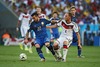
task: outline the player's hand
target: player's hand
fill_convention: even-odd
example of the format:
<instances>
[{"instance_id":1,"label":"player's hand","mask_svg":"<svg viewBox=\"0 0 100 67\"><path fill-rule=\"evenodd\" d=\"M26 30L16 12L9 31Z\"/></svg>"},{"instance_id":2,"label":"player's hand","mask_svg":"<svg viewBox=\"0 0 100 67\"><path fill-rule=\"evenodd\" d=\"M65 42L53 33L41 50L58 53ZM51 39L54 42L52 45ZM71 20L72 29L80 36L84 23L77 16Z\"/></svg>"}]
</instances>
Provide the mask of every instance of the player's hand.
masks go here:
<instances>
[{"instance_id":1,"label":"player's hand","mask_svg":"<svg viewBox=\"0 0 100 67\"><path fill-rule=\"evenodd\" d=\"M24 42L26 45L28 43L28 39L25 39Z\"/></svg>"},{"instance_id":2,"label":"player's hand","mask_svg":"<svg viewBox=\"0 0 100 67\"><path fill-rule=\"evenodd\" d=\"M19 28L17 26L16 31L19 31Z\"/></svg>"},{"instance_id":3,"label":"player's hand","mask_svg":"<svg viewBox=\"0 0 100 67\"><path fill-rule=\"evenodd\" d=\"M80 45L77 46L80 48L82 48L82 46Z\"/></svg>"}]
</instances>

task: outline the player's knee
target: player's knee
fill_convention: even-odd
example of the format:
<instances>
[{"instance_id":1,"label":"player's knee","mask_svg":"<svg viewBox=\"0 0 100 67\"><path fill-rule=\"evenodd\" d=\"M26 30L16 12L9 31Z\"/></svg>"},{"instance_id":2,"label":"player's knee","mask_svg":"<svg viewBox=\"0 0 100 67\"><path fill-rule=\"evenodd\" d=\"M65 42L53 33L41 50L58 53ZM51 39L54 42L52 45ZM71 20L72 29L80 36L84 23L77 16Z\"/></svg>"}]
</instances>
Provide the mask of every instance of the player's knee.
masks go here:
<instances>
[{"instance_id":1,"label":"player's knee","mask_svg":"<svg viewBox=\"0 0 100 67\"><path fill-rule=\"evenodd\" d=\"M64 41L63 43L63 45L64 43L63 48L68 49L68 46L69 42L68 41Z\"/></svg>"},{"instance_id":2,"label":"player's knee","mask_svg":"<svg viewBox=\"0 0 100 67\"><path fill-rule=\"evenodd\" d=\"M46 43L45 44L46 47L50 46L50 43L48 42Z\"/></svg>"},{"instance_id":3,"label":"player's knee","mask_svg":"<svg viewBox=\"0 0 100 67\"><path fill-rule=\"evenodd\" d=\"M59 48L58 44L56 43L55 42L53 46L54 50L58 50Z\"/></svg>"},{"instance_id":4,"label":"player's knee","mask_svg":"<svg viewBox=\"0 0 100 67\"><path fill-rule=\"evenodd\" d=\"M36 49L37 48L40 48L40 45L39 44L35 44Z\"/></svg>"},{"instance_id":5,"label":"player's knee","mask_svg":"<svg viewBox=\"0 0 100 67\"><path fill-rule=\"evenodd\" d=\"M68 45L70 43L68 41L64 41L63 43L64 45Z\"/></svg>"},{"instance_id":6,"label":"player's knee","mask_svg":"<svg viewBox=\"0 0 100 67\"><path fill-rule=\"evenodd\" d=\"M64 50L65 49L68 49L68 46L67 45L63 45Z\"/></svg>"}]
</instances>

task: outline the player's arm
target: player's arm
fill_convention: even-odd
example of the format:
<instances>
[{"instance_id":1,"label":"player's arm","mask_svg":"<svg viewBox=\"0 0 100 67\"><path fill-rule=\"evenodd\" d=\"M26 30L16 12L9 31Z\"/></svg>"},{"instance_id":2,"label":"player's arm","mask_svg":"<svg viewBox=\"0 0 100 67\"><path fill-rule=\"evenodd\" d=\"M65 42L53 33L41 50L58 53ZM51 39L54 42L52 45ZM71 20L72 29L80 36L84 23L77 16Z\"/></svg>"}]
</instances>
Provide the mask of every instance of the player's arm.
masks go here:
<instances>
[{"instance_id":1,"label":"player's arm","mask_svg":"<svg viewBox=\"0 0 100 67\"><path fill-rule=\"evenodd\" d=\"M51 28L55 28L59 26L57 25L52 25L51 26L47 26L45 27L50 29Z\"/></svg>"},{"instance_id":2,"label":"player's arm","mask_svg":"<svg viewBox=\"0 0 100 67\"><path fill-rule=\"evenodd\" d=\"M16 31L19 31L19 25L21 21L19 19L16 27Z\"/></svg>"},{"instance_id":3,"label":"player's arm","mask_svg":"<svg viewBox=\"0 0 100 67\"><path fill-rule=\"evenodd\" d=\"M78 39L78 45L81 49L82 48L81 43L80 35L79 31L79 27L75 22L74 24L74 28L73 28L76 33L76 35Z\"/></svg>"},{"instance_id":4,"label":"player's arm","mask_svg":"<svg viewBox=\"0 0 100 67\"><path fill-rule=\"evenodd\" d=\"M76 32L76 33L78 40L78 45L81 49L82 48L81 43L80 35L79 32Z\"/></svg>"},{"instance_id":5,"label":"player's arm","mask_svg":"<svg viewBox=\"0 0 100 67\"><path fill-rule=\"evenodd\" d=\"M19 31L19 25L23 17L22 12L19 17L16 29L16 31Z\"/></svg>"},{"instance_id":6,"label":"player's arm","mask_svg":"<svg viewBox=\"0 0 100 67\"><path fill-rule=\"evenodd\" d=\"M61 20L56 22L59 22L54 25L48 26L45 27L48 28L56 28L60 26L61 24Z\"/></svg>"}]
</instances>

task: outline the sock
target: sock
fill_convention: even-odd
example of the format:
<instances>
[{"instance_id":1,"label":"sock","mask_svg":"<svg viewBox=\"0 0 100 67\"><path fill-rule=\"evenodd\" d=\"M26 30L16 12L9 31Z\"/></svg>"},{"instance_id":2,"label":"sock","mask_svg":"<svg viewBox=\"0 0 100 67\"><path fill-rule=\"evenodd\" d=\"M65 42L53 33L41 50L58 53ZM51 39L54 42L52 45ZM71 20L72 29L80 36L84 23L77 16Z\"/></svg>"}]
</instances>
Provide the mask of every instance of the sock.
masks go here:
<instances>
[{"instance_id":1,"label":"sock","mask_svg":"<svg viewBox=\"0 0 100 67\"><path fill-rule=\"evenodd\" d=\"M50 45L53 45L54 42L50 42Z\"/></svg>"},{"instance_id":2,"label":"sock","mask_svg":"<svg viewBox=\"0 0 100 67\"><path fill-rule=\"evenodd\" d=\"M62 50L60 49L57 50L59 58L63 57L62 56L62 55L60 51Z\"/></svg>"},{"instance_id":3,"label":"sock","mask_svg":"<svg viewBox=\"0 0 100 67\"><path fill-rule=\"evenodd\" d=\"M63 45L63 58L66 62L66 58L68 50L68 49L67 45Z\"/></svg>"},{"instance_id":4,"label":"sock","mask_svg":"<svg viewBox=\"0 0 100 67\"><path fill-rule=\"evenodd\" d=\"M47 47L49 49L54 56L55 54L55 53L52 46L51 45Z\"/></svg>"},{"instance_id":5,"label":"sock","mask_svg":"<svg viewBox=\"0 0 100 67\"><path fill-rule=\"evenodd\" d=\"M24 43L25 48L28 48L26 43L25 45Z\"/></svg>"},{"instance_id":6,"label":"sock","mask_svg":"<svg viewBox=\"0 0 100 67\"><path fill-rule=\"evenodd\" d=\"M46 46L46 52L49 53L49 50Z\"/></svg>"},{"instance_id":7,"label":"sock","mask_svg":"<svg viewBox=\"0 0 100 67\"><path fill-rule=\"evenodd\" d=\"M78 47L78 56L81 56L81 49L78 45L77 49Z\"/></svg>"},{"instance_id":8,"label":"sock","mask_svg":"<svg viewBox=\"0 0 100 67\"><path fill-rule=\"evenodd\" d=\"M29 48L32 48L32 44L30 42L29 44Z\"/></svg>"},{"instance_id":9,"label":"sock","mask_svg":"<svg viewBox=\"0 0 100 67\"><path fill-rule=\"evenodd\" d=\"M41 58L45 59L42 52L40 48L36 48L38 54L40 58Z\"/></svg>"},{"instance_id":10,"label":"sock","mask_svg":"<svg viewBox=\"0 0 100 67\"><path fill-rule=\"evenodd\" d=\"M62 56L60 50L60 49L56 50L55 49L55 53L57 54L57 57L61 58Z\"/></svg>"}]
</instances>

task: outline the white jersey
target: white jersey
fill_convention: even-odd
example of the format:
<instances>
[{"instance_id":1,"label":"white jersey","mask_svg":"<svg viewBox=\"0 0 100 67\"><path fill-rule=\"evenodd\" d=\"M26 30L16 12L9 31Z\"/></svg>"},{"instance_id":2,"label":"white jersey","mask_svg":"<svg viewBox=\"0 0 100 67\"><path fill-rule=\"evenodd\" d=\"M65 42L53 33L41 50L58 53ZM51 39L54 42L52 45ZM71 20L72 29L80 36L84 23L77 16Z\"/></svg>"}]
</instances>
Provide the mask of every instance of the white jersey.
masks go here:
<instances>
[{"instance_id":1,"label":"white jersey","mask_svg":"<svg viewBox=\"0 0 100 67\"><path fill-rule=\"evenodd\" d=\"M30 14L26 13L28 14L21 13L19 17L19 19L22 23L21 24L21 29L20 27L22 37L25 37L28 29L29 29L29 22L31 17Z\"/></svg>"},{"instance_id":2,"label":"white jersey","mask_svg":"<svg viewBox=\"0 0 100 67\"><path fill-rule=\"evenodd\" d=\"M73 36L73 29L76 33L77 32L79 31L78 26L75 22L72 21L71 23L67 24L65 20L62 20L61 22L56 25L63 27L62 28L62 32L60 36L60 37L64 37L69 39L72 40Z\"/></svg>"},{"instance_id":3,"label":"white jersey","mask_svg":"<svg viewBox=\"0 0 100 67\"><path fill-rule=\"evenodd\" d=\"M39 18L45 18L46 20L46 15L45 14L41 14L40 13Z\"/></svg>"},{"instance_id":4,"label":"white jersey","mask_svg":"<svg viewBox=\"0 0 100 67\"><path fill-rule=\"evenodd\" d=\"M29 21L31 17L30 14L26 13L28 14L21 13L19 17L19 19L22 23L21 26L28 27L29 27Z\"/></svg>"}]
</instances>

